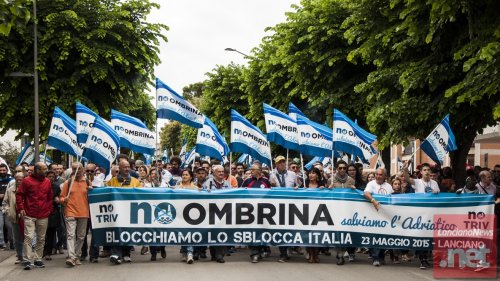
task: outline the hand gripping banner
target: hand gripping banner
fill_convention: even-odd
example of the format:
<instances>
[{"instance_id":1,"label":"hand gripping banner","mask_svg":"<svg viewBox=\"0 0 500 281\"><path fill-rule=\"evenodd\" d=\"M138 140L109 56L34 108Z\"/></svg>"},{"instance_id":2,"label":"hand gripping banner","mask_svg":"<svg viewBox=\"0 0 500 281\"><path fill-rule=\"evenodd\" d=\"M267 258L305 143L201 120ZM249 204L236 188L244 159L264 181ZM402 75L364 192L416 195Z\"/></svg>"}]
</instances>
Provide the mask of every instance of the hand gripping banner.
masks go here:
<instances>
[{"instance_id":1,"label":"hand gripping banner","mask_svg":"<svg viewBox=\"0 0 500 281\"><path fill-rule=\"evenodd\" d=\"M433 220L436 214L492 214L494 205L493 196L466 194L402 194L389 196L373 195L382 204L378 212L363 196L362 192L351 189L299 189L283 188L267 190L259 189L238 189L206 191L138 188L96 188L89 193L89 197L93 234L97 245L254 245L356 247L395 249L411 249L432 250L434 230L446 235L454 235L452 224L442 219Z\"/></svg>"}]
</instances>

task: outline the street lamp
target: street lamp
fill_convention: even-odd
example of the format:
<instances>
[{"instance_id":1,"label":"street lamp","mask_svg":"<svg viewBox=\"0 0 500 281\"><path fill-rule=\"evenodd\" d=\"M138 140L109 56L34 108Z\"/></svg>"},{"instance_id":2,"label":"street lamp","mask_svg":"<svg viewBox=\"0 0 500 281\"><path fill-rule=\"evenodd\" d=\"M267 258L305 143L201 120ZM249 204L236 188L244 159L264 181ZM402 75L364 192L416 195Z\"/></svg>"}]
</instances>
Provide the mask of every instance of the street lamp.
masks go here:
<instances>
[{"instance_id":1,"label":"street lamp","mask_svg":"<svg viewBox=\"0 0 500 281\"><path fill-rule=\"evenodd\" d=\"M33 9L34 31L34 73L13 72L7 75L13 77L34 77L34 144L35 158L35 162L39 162L39 106L38 83L37 60L38 51L37 53L37 15L36 0L33 0Z\"/></svg>"},{"instance_id":2,"label":"street lamp","mask_svg":"<svg viewBox=\"0 0 500 281\"><path fill-rule=\"evenodd\" d=\"M248 55L233 48L225 48L225 51L229 51L236 52L242 55L246 58L248 58L246 59L252 58L252 57Z\"/></svg>"}]
</instances>

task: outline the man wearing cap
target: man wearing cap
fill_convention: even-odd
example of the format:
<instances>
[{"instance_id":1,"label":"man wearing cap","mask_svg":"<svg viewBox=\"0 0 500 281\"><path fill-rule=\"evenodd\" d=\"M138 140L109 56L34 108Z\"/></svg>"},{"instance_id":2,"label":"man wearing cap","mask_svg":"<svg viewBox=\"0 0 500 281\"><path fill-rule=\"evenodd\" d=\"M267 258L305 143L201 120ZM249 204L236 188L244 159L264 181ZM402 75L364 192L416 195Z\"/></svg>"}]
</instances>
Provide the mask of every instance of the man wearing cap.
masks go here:
<instances>
[{"instance_id":1,"label":"man wearing cap","mask_svg":"<svg viewBox=\"0 0 500 281\"><path fill-rule=\"evenodd\" d=\"M286 168L286 160L284 156L279 156L275 158L275 169L271 173L270 180L272 187L288 187L297 188L298 186L297 180L297 176L295 172L289 171Z\"/></svg>"},{"instance_id":2,"label":"man wearing cap","mask_svg":"<svg viewBox=\"0 0 500 281\"><path fill-rule=\"evenodd\" d=\"M275 169L271 172L270 177L271 187L279 187L286 188L284 187L294 188L294 189L298 188L297 174L293 171L288 171L286 167L287 166L285 157L280 155L275 158ZM288 252L288 247L279 247L280 253L280 257L277 262L284 262L289 259Z\"/></svg>"}]
</instances>

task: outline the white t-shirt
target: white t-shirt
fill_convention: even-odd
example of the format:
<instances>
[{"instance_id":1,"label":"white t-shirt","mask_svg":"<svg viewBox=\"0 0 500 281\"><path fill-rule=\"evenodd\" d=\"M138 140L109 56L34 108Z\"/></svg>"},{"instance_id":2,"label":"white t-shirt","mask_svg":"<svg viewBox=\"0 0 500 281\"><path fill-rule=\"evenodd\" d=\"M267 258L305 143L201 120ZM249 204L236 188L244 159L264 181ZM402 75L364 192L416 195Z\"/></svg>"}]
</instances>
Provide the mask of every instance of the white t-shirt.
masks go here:
<instances>
[{"instance_id":1,"label":"white t-shirt","mask_svg":"<svg viewBox=\"0 0 500 281\"><path fill-rule=\"evenodd\" d=\"M371 180L367 185L364 191L365 193L367 192L373 194L385 195L389 195L393 193L393 190L391 185L386 182L385 181L382 185L378 184L376 180Z\"/></svg>"},{"instance_id":2,"label":"white t-shirt","mask_svg":"<svg viewBox=\"0 0 500 281\"><path fill-rule=\"evenodd\" d=\"M440 191L437 182L431 179L429 182L426 182L422 179L414 179L414 185L411 186L415 189L415 193L427 193L438 192Z\"/></svg>"}]
</instances>

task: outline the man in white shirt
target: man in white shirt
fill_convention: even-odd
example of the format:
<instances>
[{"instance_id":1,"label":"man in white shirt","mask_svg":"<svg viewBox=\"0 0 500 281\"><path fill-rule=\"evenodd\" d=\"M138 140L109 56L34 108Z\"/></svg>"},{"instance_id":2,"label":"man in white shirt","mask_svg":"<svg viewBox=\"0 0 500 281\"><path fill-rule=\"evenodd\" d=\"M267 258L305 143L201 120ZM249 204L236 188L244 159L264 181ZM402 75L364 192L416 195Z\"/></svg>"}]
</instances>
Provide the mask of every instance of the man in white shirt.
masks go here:
<instances>
[{"instance_id":1,"label":"man in white shirt","mask_svg":"<svg viewBox=\"0 0 500 281\"><path fill-rule=\"evenodd\" d=\"M406 182L410 183L415 191L415 193L431 193L438 194L440 191L439 187L436 181L432 180L430 176L431 172L431 168L429 164L425 163L421 164L421 170L422 179L414 179L409 177L408 168L409 162L405 162L403 168L403 174L405 178ZM427 251L416 251L415 255L419 256L420 264L420 269L424 270L431 266L428 260L427 255Z\"/></svg>"},{"instance_id":2,"label":"man in white shirt","mask_svg":"<svg viewBox=\"0 0 500 281\"><path fill-rule=\"evenodd\" d=\"M436 181L432 180L430 176L431 172L431 168L429 164L425 163L421 164L421 171L422 179L414 179L409 177L408 168L408 162L406 162L403 167L403 174L405 178L406 182L410 183L414 189L416 193L432 193L436 194L440 191L438 183Z\"/></svg>"},{"instance_id":3,"label":"man in white shirt","mask_svg":"<svg viewBox=\"0 0 500 281\"><path fill-rule=\"evenodd\" d=\"M275 169L271 172L270 179L271 185L274 187L298 187L297 176L295 172L289 171L287 170L286 159L284 156L279 156L275 158Z\"/></svg>"},{"instance_id":4,"label":"man in white shirt","mask_svg":"<svg viewBox=\"0 0 500 281\"><path fill-rule=\"evenodd\" d=\"M375 173L375 180L370 181L367 185L364 191L364 197L371 202L376 210L378 211L380 206L379 202L373 198L372 194L385 195L390 195L393 191L392 186L385 181L387 174L385 168L378 168ZM373 266L379 267L381 260L383 261L385 255L385 251L379 248L370 249L373 260Z\"/></svg>"}]
</instances>

